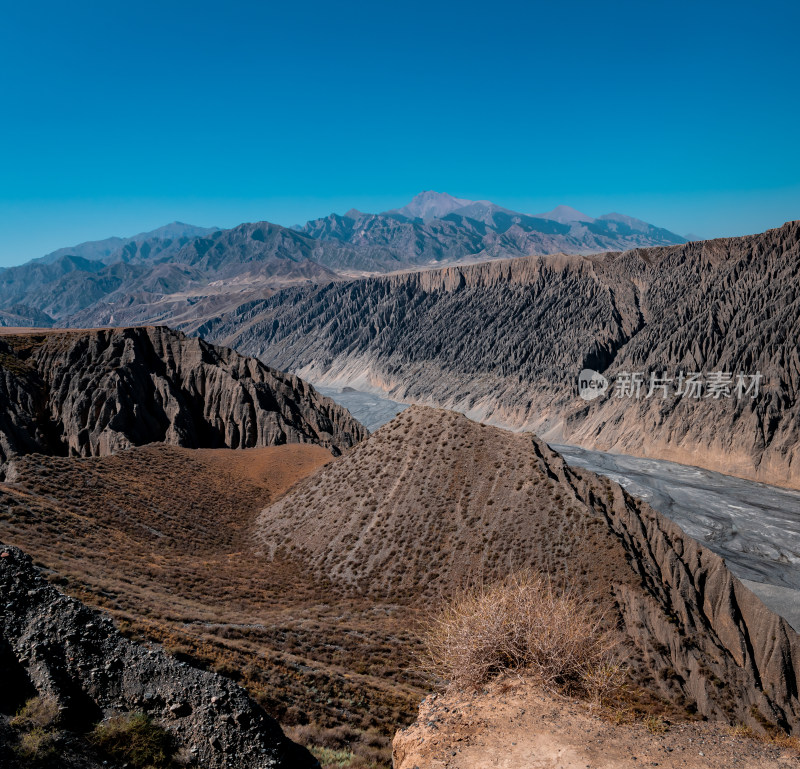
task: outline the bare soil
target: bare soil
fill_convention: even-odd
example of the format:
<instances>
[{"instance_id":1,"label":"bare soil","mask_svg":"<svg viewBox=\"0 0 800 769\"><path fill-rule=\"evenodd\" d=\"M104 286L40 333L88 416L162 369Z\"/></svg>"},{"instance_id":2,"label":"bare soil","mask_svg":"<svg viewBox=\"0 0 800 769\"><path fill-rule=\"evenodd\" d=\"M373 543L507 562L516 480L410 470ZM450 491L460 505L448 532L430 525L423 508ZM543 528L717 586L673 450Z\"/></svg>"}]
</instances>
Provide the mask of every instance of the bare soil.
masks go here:
<instances>
[{"instance_id":1,"label":"bare soil","mask_svg":"<svg viewBox=\"0 0 800 769\"><path fill-rule=\"evenodd\" d=\"M507 680L482 693L435 695L427 698L421 708L419 719L412 727L399 732L394 741L394 769L522 769L637 769L644 767L711 769L774 769L800 766L800 751L791 745L756 741L746 734L716 723L685 722L675 723L655 715L645 723L614 723L625 718L625 713L595 712L587 705L548 694L525 680Z\"/></svg>"}]
</instances>

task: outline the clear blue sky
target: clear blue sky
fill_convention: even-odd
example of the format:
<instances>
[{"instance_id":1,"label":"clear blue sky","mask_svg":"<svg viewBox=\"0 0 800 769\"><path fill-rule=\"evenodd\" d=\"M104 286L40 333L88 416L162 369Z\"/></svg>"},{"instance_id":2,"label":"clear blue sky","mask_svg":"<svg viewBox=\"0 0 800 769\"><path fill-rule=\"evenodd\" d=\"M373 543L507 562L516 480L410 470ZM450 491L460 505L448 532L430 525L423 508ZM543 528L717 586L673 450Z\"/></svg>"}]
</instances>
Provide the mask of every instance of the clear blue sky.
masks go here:
<instances>
[{"instance_id":1,"label":"clear blue sky","mask_svg":"<svg viewBox=\"0 0 800 769\"><path fill-rule=\"evenodd\" d=\"M488 2L320 3L214 2L17 2L3 4L0 33L0 265L13 264L80 241L139 232L173 220L222 226L263 219L288 225L353 206L373 211L401 205L423 188L491 200L529 213L565 203L595 216L616 209L684 234L691 232L707 237L760 231L800 216L800 45L800 6L795 2Z\"/></svg>"}]
</instances>

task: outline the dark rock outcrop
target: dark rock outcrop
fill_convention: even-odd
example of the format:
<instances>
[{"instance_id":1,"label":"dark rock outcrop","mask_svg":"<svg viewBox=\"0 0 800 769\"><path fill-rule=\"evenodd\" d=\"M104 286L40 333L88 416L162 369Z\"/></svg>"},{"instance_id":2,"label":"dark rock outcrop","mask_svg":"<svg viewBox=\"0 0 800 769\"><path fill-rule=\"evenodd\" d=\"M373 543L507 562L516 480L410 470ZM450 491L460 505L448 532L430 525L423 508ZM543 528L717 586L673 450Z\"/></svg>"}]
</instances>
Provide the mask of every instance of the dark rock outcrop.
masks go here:
<instances>
[{"instance_id":1,"label":"dark rock outcrop","mask_svg":"<svg viewBox=\"0 0 800 769\"><path fill-rule=\"evenodd\" d=\"M38 452L50 453L58 448L58 442L53 440L50 429L51 425L47 411L47 402L44 383L37 371L18 358L13 348L0 338L0 477L2 477L3 464L12 456Z\"/></svg>"},{"instance_id":2,"label":"dark rock outcrop","mask_svg":"<svg viewBox=\"0 0 800 769\"><path fill-rule=\"evenodd\" d=\"M156 648L145 648L122 637L107 617L62 594L46 582L23 551L0 545L0 594L4 606L0 618L0 663L3 679L1 712L11 712L30 696L41 696L56 702L61 710L61 722L70 732L83 733L104 718L127 713L144 713L163 725L170 732L191 764L209 769L234 766L250 769L318 767L317 761L307 751L286 738L279 727L239 686L220 676L190 667L169 657Z\"/></svg>"},{"instance_id":3,"label":"dark rock outcrop","mask_svg":"<svg viewBox=\"0 0 800 769\"><path fill-rule=\"evenodd\" d=\"M0 338L0 469L15 455L34 452L88 456L105 455L133 445L162 442L193 448L241 448L303 442L317 443L338 454L365 438L366 430L340 407L299 378L270 369L258 361L162 327L50 332Z\"/></svg>"}]
</instances>

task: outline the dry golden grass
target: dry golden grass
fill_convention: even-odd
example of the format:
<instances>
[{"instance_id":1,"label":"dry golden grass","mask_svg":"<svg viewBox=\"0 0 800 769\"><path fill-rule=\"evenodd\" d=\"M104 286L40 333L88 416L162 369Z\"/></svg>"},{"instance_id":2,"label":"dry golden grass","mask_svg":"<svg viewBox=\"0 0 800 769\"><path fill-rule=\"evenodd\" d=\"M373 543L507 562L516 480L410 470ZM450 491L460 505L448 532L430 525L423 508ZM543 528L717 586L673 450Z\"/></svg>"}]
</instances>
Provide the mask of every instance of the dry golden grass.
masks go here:
<instances>
[{"instance_id":1,"label":"dry golden grass","mask_svg":"<svg viewBox=\"0 0 800 769\"><path fill-rule=\"evenodd\" d=\"M549 579L530 572L517 572L490 586L481 586L464 591L447 604L432 621L425 640L425 660L430 671L435 677L458 689L479 689L495 677L510 673L529 677L548 688L597 700L605 699L621 686L625 673L615 655L619 645L616 635L608 629L592 603L569 591L557 590Z\"/></svg>"},{"instance_id":2,"label":"dry golden grass","mask_svg":"<svg viewBox=\"0 0 800 769\"><path fill-rule=\"evenodd\" d=\"M60 718L60 712L58 703L55 699L44 696L38 696L28 700L15 716L9 722L12 727L27 730L38 728L45 729L54 726Z\"/></svg>"}]
</instances>

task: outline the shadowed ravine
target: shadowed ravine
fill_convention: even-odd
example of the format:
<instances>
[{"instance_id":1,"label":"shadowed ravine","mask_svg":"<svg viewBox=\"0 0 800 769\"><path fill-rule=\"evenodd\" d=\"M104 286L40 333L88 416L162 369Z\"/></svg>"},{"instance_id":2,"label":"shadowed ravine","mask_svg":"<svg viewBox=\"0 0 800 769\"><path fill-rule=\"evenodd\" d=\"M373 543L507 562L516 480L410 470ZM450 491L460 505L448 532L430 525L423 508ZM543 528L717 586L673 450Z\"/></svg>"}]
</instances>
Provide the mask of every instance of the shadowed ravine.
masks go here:
<instances>
[{"instance_id":1,"label":"shadowed ravine","mask_svg":"<svg viewBox=\"0 0 800 769\"><path fill-rule=\"evenodd\" d=\"M699 468L666 461L615 454L563 445L552 445L569 464L587 469L607 477L623 486L629 493L644 500L675 522L688 534L725 559L728 566L771 609L785 618L796 629L800 630L800 492L745 480ZM353 416L374 431L394 417L402 405L374 394L339 388L316 387L320 392L349 409Z\"/></svg>"}]
</instances>

